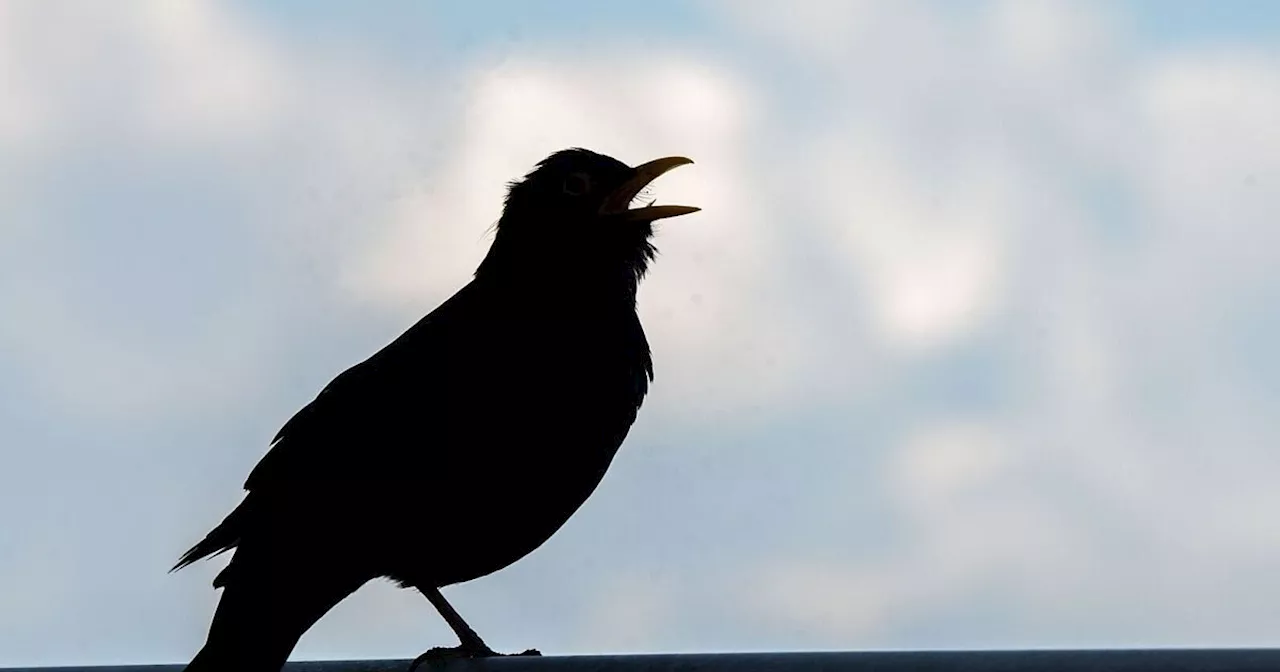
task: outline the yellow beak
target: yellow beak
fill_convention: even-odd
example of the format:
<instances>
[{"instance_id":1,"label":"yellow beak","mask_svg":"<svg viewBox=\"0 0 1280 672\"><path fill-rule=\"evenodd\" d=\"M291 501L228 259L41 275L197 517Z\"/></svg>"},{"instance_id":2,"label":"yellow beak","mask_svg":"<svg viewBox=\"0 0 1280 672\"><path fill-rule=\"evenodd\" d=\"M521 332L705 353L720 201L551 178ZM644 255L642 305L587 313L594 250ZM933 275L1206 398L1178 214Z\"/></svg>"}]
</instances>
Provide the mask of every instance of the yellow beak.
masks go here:
<instances>
[{"instance_id":1,"label":"yellow beak","mask_svg":"<svg viewBox=\"0 0 1280 672\"><path fill-rule=\"evenodd\" d=\"M698 212L700 208L691 206L671 205L651 205L641 208L629 209L629 205L639 192L661 175L679 166L694 163L690 158L672 156L653 160L634 167L635 174L610 194L600 208L600 214L626 221L650 221Z\"/></svg>"}]
</instances>

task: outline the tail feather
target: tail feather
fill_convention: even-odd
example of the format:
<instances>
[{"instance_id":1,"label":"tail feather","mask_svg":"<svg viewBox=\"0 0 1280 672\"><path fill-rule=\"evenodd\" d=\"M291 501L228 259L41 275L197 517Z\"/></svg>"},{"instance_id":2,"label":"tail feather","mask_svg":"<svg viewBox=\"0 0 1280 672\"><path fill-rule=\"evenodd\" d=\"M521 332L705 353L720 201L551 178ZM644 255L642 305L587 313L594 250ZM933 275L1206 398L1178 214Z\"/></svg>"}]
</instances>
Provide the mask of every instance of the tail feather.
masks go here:
<instances>
[{"instance_id":1,"label":"tail feather","mask_svg":"<svg viewBox=\"0 0 1280 672\"><path fill-rule=\"evenodd\" d=\"M238 544L241 536L240 521L243 515L242 511L244 504L235 509L218 525L205 536L202 540L186 551L169 571L174 572L207 557L213 557L230 550Z\"/></svg>"},{"instance_id":2,"label":"tail feather","mask_svg":"<svg viewBox=\"0 0 1280 672\"><path fill-rule=\"evenodd\" d=\"M251 569L242 567L224 587L212 621L206 643L186 667L184 672L280 672L302 635L330 609L361 586L365 581L353 579L335 581L333 576L313 576L305 571L293 573L284 571L264 572L256 566ZM232 564L240 564L239 554Z\"/></svg>"}]
</instances>

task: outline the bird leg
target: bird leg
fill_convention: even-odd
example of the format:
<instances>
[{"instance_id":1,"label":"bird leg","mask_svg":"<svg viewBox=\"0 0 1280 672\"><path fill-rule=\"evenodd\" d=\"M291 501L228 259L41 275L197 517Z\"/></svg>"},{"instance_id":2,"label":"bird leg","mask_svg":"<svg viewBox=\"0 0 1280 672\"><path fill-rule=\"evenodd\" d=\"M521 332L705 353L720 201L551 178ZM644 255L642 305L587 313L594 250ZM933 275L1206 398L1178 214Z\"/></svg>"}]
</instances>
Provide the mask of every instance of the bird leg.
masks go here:
<instances>
[{"instance_id":1,"label":"bird leg","mask_svg":"<svg viewBox=\"0 0 1280 672\"><path fill-rule=\"evenodd\" d=\"M499 654L492 650L465 621L461 616L445 599L437 587L428 588L418 587L418 589L437 610L460 640L460 647L434 647L415 658L406 672L414 672L417 667L425 662L457 657L466 658L477 658L509 655L532 656L541 656L540 652L535 649L530 649L518 654Z\"/></svg>"}]
</instances>

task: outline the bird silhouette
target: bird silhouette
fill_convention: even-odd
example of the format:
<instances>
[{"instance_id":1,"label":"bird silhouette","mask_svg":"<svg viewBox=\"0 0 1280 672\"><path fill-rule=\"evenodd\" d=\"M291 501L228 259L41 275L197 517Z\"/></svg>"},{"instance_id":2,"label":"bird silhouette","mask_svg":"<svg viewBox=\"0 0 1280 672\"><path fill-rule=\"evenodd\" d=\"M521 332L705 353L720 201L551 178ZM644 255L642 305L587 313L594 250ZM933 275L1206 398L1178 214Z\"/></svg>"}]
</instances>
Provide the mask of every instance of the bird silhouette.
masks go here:
<instances>
[{"instance_id":1,"label":"bird silhouette","mask_svg":"<svg viewBox=\"0 0 1280 672\"><path fill-rule=\"evenodd\" d=\"M302 635L331 608L370 580L384 577L422 593L459 637L459 647L434 647L416 659L498 656L441 595L440 588L492 574L527 555L548 540L596 489L633 424L653 378L650 349L636 311L636 290L656 252L651 242L654 221L698 211L697 207L649 204L632 208L641 190L665 172L693 161L683 157L660 158L634 167L587 149L573 148L552 153L523 178L510 183L491 247L466 285L385 347L337 376L283 426L245 482L244 500L170 570L234 549L231 560L212 582L222 592L204 645L185 669L189 672L279 672Z\"/></svg>"}]
</instances>

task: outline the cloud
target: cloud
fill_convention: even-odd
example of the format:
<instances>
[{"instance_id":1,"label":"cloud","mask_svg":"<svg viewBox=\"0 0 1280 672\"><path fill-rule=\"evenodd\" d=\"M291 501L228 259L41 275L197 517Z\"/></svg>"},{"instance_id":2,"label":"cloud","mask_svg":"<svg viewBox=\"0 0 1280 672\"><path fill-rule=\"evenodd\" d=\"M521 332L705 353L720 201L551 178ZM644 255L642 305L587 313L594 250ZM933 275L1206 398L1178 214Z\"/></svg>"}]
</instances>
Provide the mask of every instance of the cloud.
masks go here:
<instances>
[{"instance_id":1,"label":"cloud","mask_svg":"<svg viewBox=\"0 0 1280 672\"><path fill-rule=\"evenodd\" d=\"M825 73L824 121L791 133L819 168L813 222L833 262L844 262L846 307L866 309L884 366L874 371L880 397L904 399L891 407L889 439L862 445L895 466L883 475L884 500L815 474L815 490L833 494L846 487L845 508L879 510L898 540L858 551L858 536L811 545L790 560L761 554L758 571L741 582L763 587L749 602L768 623L868 641L920 643L918 625L939 618L967 641L994 641L995 633L1057 645L1161 641L1242 642L1266 630L1253 608L1229 615L1242 594L1276 589L1268 574L1244 570L1260 558L1280 556L1272 526L1235 507L1267 500L1278 464L1256 451L1276 435L1268 400L1275 369L1224 363L1273 359L1261 351L1239 352L1240 328L1270 334L1276 262L1270 222L1280 211L1272 190L1256 189L1274 170L1277 62L1270 52L1214 49L1161 53L1121 48L1121 24L1088 4L994 3L957 16L920 3L899 12L864 9L847 25L796 19L834 8L806 6L789 15L768 5L725 7L764 42ZM932 379L934 365L978 348L999 348L981 376L1008 386L992 405L963 420L969 400L946 397L934 408L900 390ZM983 613L964 629L953 625L965 610ZM1136 604L1159 604L1164 617L1156 617ZM1197 608L1217 614L1214 624L1193 615Z\"/></svg>"},{"instance_id":2,"label":"cloud","mask_svg":"<svg viewBox=\"0 0 1280 672\"><path fill-rule=\"evenodd\" d=\"M840 130L814 143L816 184L811 193L821 211L819 217L849 283L866 288L867 307L882 343L890 349L928 350L964 336L989 319L1001 300L1007 264L1003 258L1009 230L1016 225L1016 184L1008 157L954 157L955 173L936 180L921 179L918 167L899 161L897 147L870 134Z\"/></svg>"},{"instance_id":3,"label":"cloud","mask_svg":"<svg viewBox=\"0 0 1280 672\"><path fill-rule=\"evenodd\" d=\"M0 46L0 70L9 67L22 76L7 81L0 119L0 165L12 178L0 192L6 218L0 225L1 290L10 318L0 325L0 338L18 368L28 370L34 389L93 418L158 418L175 405L200 411L255 400L250 391L278 353L271 332L286 328L290 314L276 307L283 302L303 313L332 289L325 278L304 289L279 284L302 266L326 268L359 232L349 224L364 210L380 214L428 139L410 120L429 120L422 93L383 77L360 77L357 65L323 53L315 55L266 33L247 17L211 3L141 2L124 11L83 4L9 3L0 12L0 33L15 37ZM312 296L284 298L289 291Z\"/></svg>"},{"instance_id":4,"label":"cloud","mask_svg":"<svg viewBox=\"0 0 1280 672\"><path fill-rule=\"evenodd\" d=\"M1 289L9 317L0 328L0 338L17 367L29 370L36 388L96 415L154 410L172 400L195 397L212 402L224 382L235 386L249 374L244 368L256 348L243 328L258 319L253 305L211 305L203 325L211 339L177 344L160 337L129 344L127 335L136 325L101 315L114 309L128 315L133 297L116 296L110 308L90 298L104 278L76 272L76 257L96 236L107 249L123 244L104 231L113 215L102 203L140 184L139 178L166 153L207 150L238 138L263 137L278 110L279 62L269 44L230 16L199 2L176 6L166 3L139 3L127 10L96 8L90 4L8 3L1 13L0 67L15 72L4 92L0 125L0 164L11 177L0 198L6 217L0 232L6 291ZM192 365L218 348L234 352L221 372L194 371ZM165 258L191 256L189 250L157 250L145 240L136 244L151 256L142 264L163 269ZM119 236L149 228L135 219L112 232ZM141 208L116 214L150 220L159 218ZM128 273L117 266L106 271L113 283ZM156 212L165 208L163 195L151 194ZM127 146L136 153L124 158L114 151Z\"/></svg>"},{"instance_id":5,"label":"cloud","mask_svg":"<svg viewBox=\"0 0 1280 672\"><path fill-rule=\"evenodd\" d=\"M759 589L745 594L742 604L775 628L802 627L810 641L879 642L893 642L899 630L956 608L980 611L983 604L1011 598L1029 613L1051 612L1074 597L1065 586L1081 587L1098 568L1090 540L1050 493L1035 489L1035 463L1009 445L993 423L968 419L952 420L932 419L895 446L878 480L886 484L889 501L882 514L894 522L899 542L881 545L862 554L842 546L801 557L764 557L754 571L744 571L739 578ZM862 535L851 530L851 540ZM955 634L935 633L953 639ZM930 646L947 645L935 640Z\"/></svg>"},{"instance_id":6,"label":"cloud","mask_svg":"<svg viewBox=\"0 0 1280 672\"><path fill-rule=\"evenodd\" d=\"M0 136L6 142L32 149L34 144L49 150L111 130L140 143L224 142L270 129L282 107L278 97L287 82L272 43L236 15L203 1L179 4L149 1L139 2L128 11L114 11L88 3L8 3L0 17L0 32L8 38L0 52L0 66L13 73L5 92L8 126L22 130ZM55 24L62 39L42 39Z\"/></svg>"}]
</instances>

